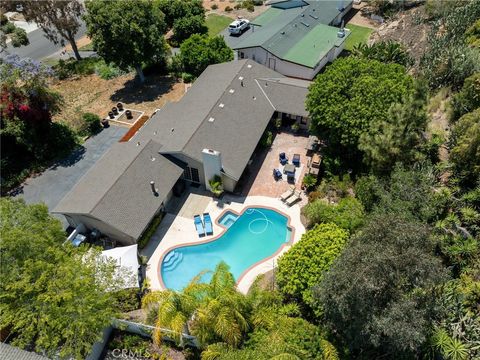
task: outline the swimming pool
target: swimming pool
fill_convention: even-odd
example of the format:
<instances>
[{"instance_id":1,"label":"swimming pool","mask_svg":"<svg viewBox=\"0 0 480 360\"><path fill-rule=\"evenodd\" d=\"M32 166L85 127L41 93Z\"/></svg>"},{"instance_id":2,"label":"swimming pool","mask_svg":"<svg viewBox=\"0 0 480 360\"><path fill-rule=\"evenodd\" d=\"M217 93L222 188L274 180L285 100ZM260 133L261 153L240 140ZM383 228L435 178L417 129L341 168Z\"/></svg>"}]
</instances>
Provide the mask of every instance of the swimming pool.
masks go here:
<instances>
[{"instance_id":1,"label":"swimming pool","mask_svg":"<svg viewBox=\"0 0 480 360\"><path fill-rule=\"evenodd\" d=\"M230 211L226 211L224 215L222 215L220 219L219 218L218 223L226 228L229 228L238 218L240 216Z\"/></svg>"},{"instance_id":2,"label":"swimming pool","mask_svg":"<svg viewBox=\"0 0 480 360\"><path fill-rule=\"evenodd\" d=\"M275 254L291 237L291 231L288 226L288 217L274 210L260 207L248 207L232 222L220 237L200 244L180 246L169 251L163 258L160 271L163 283L168 289L180 290L187 285L193 277L206 270L214 270L215 266L222 260L230 266L230 270L237 281L245 271L255 264ZM202 281L209 281L212 273L207 273L202 277ZM234 213L228 212L219 220L223 220L225 215Z\"/></svg>"}]
</instances>

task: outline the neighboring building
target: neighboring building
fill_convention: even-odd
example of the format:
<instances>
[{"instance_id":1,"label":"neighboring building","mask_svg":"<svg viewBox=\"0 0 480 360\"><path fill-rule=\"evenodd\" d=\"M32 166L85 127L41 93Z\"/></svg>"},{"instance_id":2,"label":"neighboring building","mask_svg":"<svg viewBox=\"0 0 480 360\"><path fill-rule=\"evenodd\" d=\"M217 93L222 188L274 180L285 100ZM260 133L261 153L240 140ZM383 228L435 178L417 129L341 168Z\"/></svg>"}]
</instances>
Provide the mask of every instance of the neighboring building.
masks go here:
<instances>
[{"instance_id":1,"label":"neighboring building","mask_svg":"<svg viewBox=\"0 0 480 360\"><path fill-rule=\"evenodd\" d=\"M273 3L270 9L252 21L250 33L241 41L235 47L239 59L251 59L286 76L311 80L328 63L336 59L343 49L345 41L349 35L348 31L332 26L341 24L343 16L352 8L352 0L331 1L327 0L290 0Z\"/></svg>"},{"instance_id":2,"label":"neighboring building","mask_svg":"<svg viewBox=\"0 0 480 360\"><path fill-rule=\"evenodd\" d=\"M129 142L115 144L80 180L52 211L63 214L72 227L90 230L96 229L123 244L135 244L155 215L162 210L172 196L180 194L186 182L202 185L208 188L208 181L215 175L221 175L225 191L233 192L270 120L280 117L291 122L297 122L303 127L308 127L308 114L304 107L309 85L308 81L287 78L280 74L250 60L242 60L209 66L178 103L170 103L156 113L135 135Z\"/></svg>"}]
</instances>

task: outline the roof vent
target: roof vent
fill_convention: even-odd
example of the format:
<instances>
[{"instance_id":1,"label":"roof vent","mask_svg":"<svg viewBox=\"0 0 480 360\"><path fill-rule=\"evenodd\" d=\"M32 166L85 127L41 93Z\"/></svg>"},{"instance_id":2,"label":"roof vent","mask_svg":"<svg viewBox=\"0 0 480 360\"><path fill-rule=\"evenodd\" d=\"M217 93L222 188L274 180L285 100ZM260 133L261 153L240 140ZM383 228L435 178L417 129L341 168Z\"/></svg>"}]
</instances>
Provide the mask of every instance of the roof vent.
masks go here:
<instances>
[{"instance_id":1,"label":"roof vent","mask_svg":"<svg viewBox=\"0 0 480 360\"><path fill-rule=\"evenodd\" d=\"M155 188L155 183L154 181L150 181L150 184L152 192L155 196L158 196L158 189Z\"/></svg>"},{"instance_id":2,"label":"roof vent","mask_svg":"<svg viewBox=\"0 0 480 360\"><path fill-rule=\"evenodd\" d=\"M301 24L302 24L307 27L311 26L307 23L302 21Z\"/></svg>"},{"instance_id":3,"label":"roof vent","mask_svg":"<svg viewBox=\"0 0 480 360\"><path fill-rule=\"evenodd\" d=\"M152 162L155 161L156 158L153 156L150 157Z\"/></svg>"},{"instance_id":4,"label":"roof vent","mask_svg":"<svg viewBox=\"0 0 480 360\"><path fill-rule=\"evenodd\" d=\"M282 31L281 34L284 35L285 35L285 31Z\"/></svg>"},{"instance_id":5,"label":"roof vent","mask_svg":"<svg viewBox=\"0 0 480 360\"><path fill-rule=\"evenodd\" d=\"M317 19L318 21L318 16L312 14L308 15L314 19Z\"/></svg>"},{"instance_id":6,"label":"roof vent","mask_svg":"<svg viewBox=\"0 0 480 360\"><path fill-rule=\"evenodd\" d=\"M172 127L170 131L173 133L175 129L173 128Z\"/></svg>"},{"instance_id":7,"label":"roof vent","mask_svg":"<svg viewBox=\"0 0 480 360\"><path fill-rule=\"evenodd\" d=\"M140 142L138 142L137 141L136 146L140 146Z\"/></svg>"},{"instance_id":8,"label":"roof vent","mask_svg":"<svg viewBox=\"0 0 480 360\"><path fill-rule=\"evenodd\" d=\"M153 134L156 135L157 135L157 131L154 131Z\"/></svg>"},{"instance_id":9,"label":"roof vent","mask_svg":"<svg viewBox=\"0 0 480 360\"><path fill-rule=\"evenodd\" d=\"M256 98L257 97L253 96L253 100L256 100Z\"/></svg>"},{"instance_id":10,"label":"roof vent","mask_svg":"<svg viewBox=\"0 0 480 360\"><path fill-rule=\"evenodd\" d=\"M252 68L252 65L250 64L247 65L248 68Z\"/></svg>"},{"instance_id":11,"label":"roof vent","mask_svg":"<svg viewBox=\"0 0 480 360\"><path fill-rule=\"evenodd\" d=\"M302 17L306 16L302 13L301 16Z\"/></svg>"},{"instance_id":12,"label":"roof vent","mask_svg":"<svg viewBox=\"0 0 480 360\"><path fill-rule=\"evenodd\" d=\"M229 93L233 94L235 91L234 89L231 89L230 88Z\"/></svg>"},{"instance_id":13,"label":"roof vent","mask_svg":"<svg viewBox=\"0 0 480 360\"><path fill-rule=\"evenodd\" d=\"M215 118L213 117L211 117L207 120L210 122L214 122Z\"/></svg>"},{"instance_id":14,"label":"roof vent","mask_svg":"<svg viewBox=\"0 0 480 360\"><path fill-rule=\"evenodd\" d=\"M220 108L224 108L225 105L222 103L220 103L219 106Z\"/></svg>"},{"instance_id":15,"label":"roof vent","mask_svg":"<svg viewBox=\"0 0 480 360\"><path fill-rule=\"evenodd\" d=\"M237 79L242 80L245 78L242 76L241 76Z\"/></svg>"}]
</instances>

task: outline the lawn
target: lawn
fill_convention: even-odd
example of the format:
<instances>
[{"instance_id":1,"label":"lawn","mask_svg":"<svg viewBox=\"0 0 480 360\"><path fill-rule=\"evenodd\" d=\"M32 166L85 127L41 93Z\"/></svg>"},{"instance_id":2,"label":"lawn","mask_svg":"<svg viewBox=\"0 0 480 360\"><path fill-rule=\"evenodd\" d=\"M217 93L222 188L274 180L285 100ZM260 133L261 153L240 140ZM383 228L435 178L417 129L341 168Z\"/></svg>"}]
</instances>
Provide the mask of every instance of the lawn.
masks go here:
<instances>
[{"instance_id":1,"label":"lawn","mask_svg":"<svg viewBox=\"0 0 480 360\"><path fill-rule=\"evenodd\" d=\"M233 19L226 16L214 14L211 14L207 16L206 20L206 24L209 30L208 32L209 36L214 36L218 34L230 24L233 20Z\"/></svg>"},{"instance_id":2,"label":"lawn","mask_svg":"<svg viewBox=\"0 0 480 360\"><path fill-rule=\"evenodd\" d=\"M91 51L95 50L93 48L93 43L91 42L79 48L80 51Z\"/></svg>"},{"instance_id":3,"label":"lawn","mask_svg":"<svg viewBox=\"0 0 480 360\"><path fill-rule=\"evenodd\" d=\"M360 43L366 43L369 37L373 30L369 28L351 24L348 24L344 27L352 31L349 37L347 38L344 49L350 51L352 50L354 46Z\"/></svg>"}]
</instances>

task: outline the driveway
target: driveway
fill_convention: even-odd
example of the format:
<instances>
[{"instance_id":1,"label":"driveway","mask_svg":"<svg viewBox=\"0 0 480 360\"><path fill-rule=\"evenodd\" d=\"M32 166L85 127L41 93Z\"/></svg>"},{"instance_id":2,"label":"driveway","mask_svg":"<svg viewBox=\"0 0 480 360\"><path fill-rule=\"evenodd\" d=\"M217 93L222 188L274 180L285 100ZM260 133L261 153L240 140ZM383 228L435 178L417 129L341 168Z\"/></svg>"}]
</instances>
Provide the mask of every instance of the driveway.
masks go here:
<instances>
[{"instance_id":1,"label":"driveway","mask_svg":"<svg viewBox=\"0 0 480 360\"><path fill-rule=\"evenodd\" d=\"M72 188L76 183L114 143L118 141L129 129L113 125L105 129L95 136L90 138L84 143L82 147L73 152L71 155L55 164L39 175L29 178L15 191L15 197L23 198L28 203L35 203L44 202L51 211ZM63 216L57 216L65 225L66 222Z\"/></svg>"}]
</instances>

